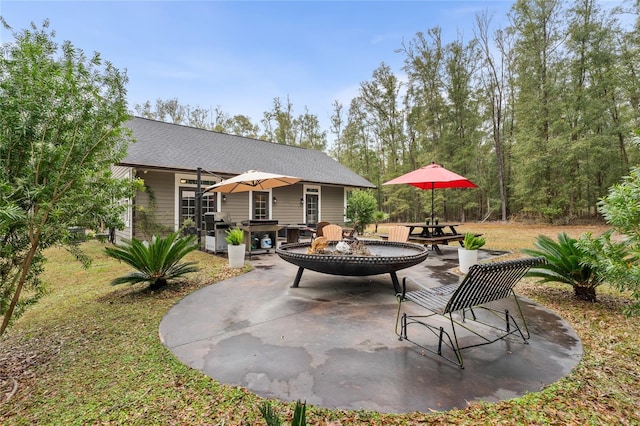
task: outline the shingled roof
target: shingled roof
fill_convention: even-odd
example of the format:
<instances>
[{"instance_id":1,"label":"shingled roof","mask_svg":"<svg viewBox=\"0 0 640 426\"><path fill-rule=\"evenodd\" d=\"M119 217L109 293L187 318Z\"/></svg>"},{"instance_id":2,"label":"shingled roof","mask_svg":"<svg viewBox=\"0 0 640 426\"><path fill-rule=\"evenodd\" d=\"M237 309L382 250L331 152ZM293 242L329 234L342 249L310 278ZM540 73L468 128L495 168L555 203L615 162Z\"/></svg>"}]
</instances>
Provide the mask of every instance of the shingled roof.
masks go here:
<instances>
[{"instance_id":1,"label":"shingled roof","mask_svg":"<svg viewBox=\"0 0 640 426\"><path fill-rule=\"evenodd\" d=\"M199 167L206 171L222 175L237 175L250 170L256 170L299 177L306 183L331 184L350 187L375 188L373 184L321 151L312 150L180 125L163 122L137 117L124 124L132 130L136 142L129 147L127 157L119 164L134 167L145 167L181 171L195 171Z\"/></svg>"}]
</instances>

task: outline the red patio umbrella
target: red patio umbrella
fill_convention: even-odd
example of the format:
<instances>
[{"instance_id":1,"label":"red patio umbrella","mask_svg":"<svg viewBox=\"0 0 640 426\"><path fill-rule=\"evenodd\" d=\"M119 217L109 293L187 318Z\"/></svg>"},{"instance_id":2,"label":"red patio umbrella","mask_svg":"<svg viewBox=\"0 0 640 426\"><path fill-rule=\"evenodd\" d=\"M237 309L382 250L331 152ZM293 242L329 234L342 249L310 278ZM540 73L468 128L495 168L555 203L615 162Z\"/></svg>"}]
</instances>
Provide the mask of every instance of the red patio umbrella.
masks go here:
<instances>
[{"instance_id":1,"label":"red patio umbrella","mask_svg":"<svg viewBox=\"0 0 640 426\"><path fill-rule=\"evenodd\" d=\"M430 164L383 183L383 185L398 184L408 184L423 189L431 189L432 193L431 218L432 224L434 217L434 190L446 188L473 188L478 187L472 181L462 176L450 171L434 162Z\"/></svg>"}]
</instances>

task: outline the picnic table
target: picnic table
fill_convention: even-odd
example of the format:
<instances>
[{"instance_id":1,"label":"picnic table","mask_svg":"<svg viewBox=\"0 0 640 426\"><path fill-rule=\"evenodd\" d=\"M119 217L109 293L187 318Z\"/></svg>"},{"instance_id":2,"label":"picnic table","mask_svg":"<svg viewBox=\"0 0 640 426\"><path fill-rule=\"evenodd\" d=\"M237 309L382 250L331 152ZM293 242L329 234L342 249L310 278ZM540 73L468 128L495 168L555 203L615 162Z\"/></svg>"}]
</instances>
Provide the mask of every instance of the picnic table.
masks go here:
<instances>
[{"instance_id":1,"label":"picnic table","mask_svg":"<svg viewBox=\"0 0 640 426\"><path fill-rule=\"evenodd\" d=\"M455 228L460 225L456 223L450 223L428 224L421 222L417 223L401 223L397 225L409 227L410 231L408 239L409 241L422 243L426 246L428 245L440 255L441 251L437 244L449 244L449 242L457 241L462 247L465 234L459 233Z\"/></svg>"},{"instance_id":2,"label":"picnic table","mask_svg":"<svg viewBox=\"0 0 640 426\"><path fill-rule=\"evenodd\" d=\"M315 228L311 228L311 227L305 224L296 224L298 225L290 224L285 224L282 230L282 236L287 244L292 243L298 243L303 235L312 235L313 232L315 232Z\"/></svg>"}]
</instances>

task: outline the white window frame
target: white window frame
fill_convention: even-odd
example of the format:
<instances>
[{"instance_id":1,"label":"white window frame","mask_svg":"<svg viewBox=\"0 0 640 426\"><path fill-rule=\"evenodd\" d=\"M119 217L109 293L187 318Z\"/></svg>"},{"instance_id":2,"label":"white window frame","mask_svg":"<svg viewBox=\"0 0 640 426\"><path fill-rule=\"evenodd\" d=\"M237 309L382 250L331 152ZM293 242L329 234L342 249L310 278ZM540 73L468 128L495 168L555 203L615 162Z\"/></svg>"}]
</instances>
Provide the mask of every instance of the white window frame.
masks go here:
<instances>
[{"instance_id":1,"label":"white window frame","mask_svg":"<svg viewBox=\"0 0 640 426\"><path fill-rule=\"evenodd\" d=\"M302 198L303 196L302 217L302 223L306 223L306 202L307 194L316 195L318 196L318 218L317 222L322 221L322 207L321 209L322 204L321 185L309 185L305 184L303 187L303 193Z\"/></svg>"},{"instance_id":2,"label":"white window frame","mask_svg":"<svg viewBox=\"0 0 640 426\"><path fill-rule=\"evenodd\" d=\"M190 181L197 181L197 175L193 174L186 174L176 173L174 176L174 230L178 230L180 221L181 209L180 188L183 187L193 188L194 192L198 184L189 182ZM222 208L221 195L218 195L216 202L216 211L221 212ZM208 182L205 184L201 184L201 190L204 190L206 187L212 185ZM205 179L201 177L201 182L212 180L208 175ZM183 178L187 182L182 183ZM219 179L215 179L216 183Z\"/></svg>"},{"instance_id":3,"label":"white window frame","mask_svg":"<svg viewBox=\"0 0 640 426\"><path fill-rule=\"evenodd\" d=\"M269 213L268 220L272 220L273 216L273 198L272 189L263 189L265 190L255 191L256 192L261 192L268 193ZM249 198L248 207L248 217L253 219L254 215L253 203L254 197L254 191L249 191L248 194Z\"/></svg>"}]
</instances>

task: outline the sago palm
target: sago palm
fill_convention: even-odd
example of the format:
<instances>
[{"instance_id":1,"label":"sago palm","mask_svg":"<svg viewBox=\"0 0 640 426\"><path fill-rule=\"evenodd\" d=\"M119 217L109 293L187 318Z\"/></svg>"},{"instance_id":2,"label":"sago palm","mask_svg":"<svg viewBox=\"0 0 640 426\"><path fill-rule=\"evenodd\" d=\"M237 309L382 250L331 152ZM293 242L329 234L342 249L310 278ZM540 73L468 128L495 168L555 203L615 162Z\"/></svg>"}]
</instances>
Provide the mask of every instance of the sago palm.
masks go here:
<instances>
[{"instance_id":1,"label":"sago palm","mask_svg":"<svg viewBox=\"0 0 640 426\"><path fill-rule=\"evenodd\" d=\"M534 244L537 249L523 249L524 253L534 256L544 256L548 262L529 271L526 276L541 278L540 282L557 282L569 284L573 287L575 296L581 300L596 301L596 295L595 289L602 283L603 277L589 262L588 253L580 248L577 244L577 240L570 237L564 232L559 234L557 242L546 236L540 234Z\"/></svg>"},{"instance_id":2,"label":"sago palm","mask_svg":"<svg viewBox=\"0 0 640 426\"><path fill-rule=\"evenodd\" d=\"M136 239L128 240L124 239L122 245L105 248L106 255L122 261L133 267L136 271L112 280L111 285L127 283L133 284L143 282L149 282L149 288L156 289L167 285L168 281L188 273L199 271L196 262L181 262L182 258L190 252L198 248L196 236L191 235L185 238L176 232L169 235L165 238L153 236L151 242Z\"/></svg>"}]
</instances>

